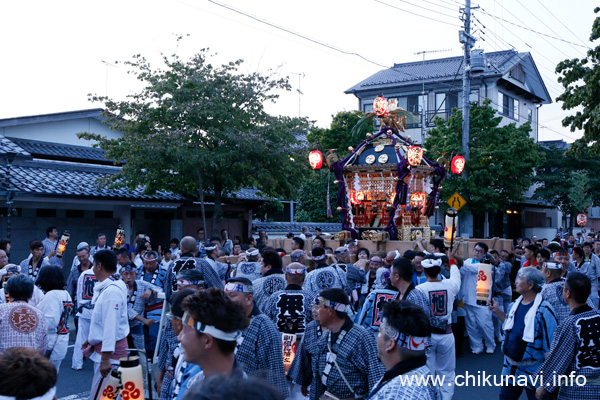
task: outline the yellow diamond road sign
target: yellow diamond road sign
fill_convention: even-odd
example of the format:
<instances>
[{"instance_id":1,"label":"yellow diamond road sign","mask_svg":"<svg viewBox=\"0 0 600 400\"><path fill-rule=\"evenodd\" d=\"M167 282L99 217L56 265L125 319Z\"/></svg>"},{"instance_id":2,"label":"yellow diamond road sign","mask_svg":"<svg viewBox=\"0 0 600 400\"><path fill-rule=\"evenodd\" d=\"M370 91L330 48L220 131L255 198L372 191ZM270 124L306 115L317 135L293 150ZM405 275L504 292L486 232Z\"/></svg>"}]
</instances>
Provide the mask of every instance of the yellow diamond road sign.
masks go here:
<instances>
[{"instance_id":1,"label":"yellow diamond road sign","mask_svg":"<svg viewBox=\"0 0 600 400\"><path fill-rule=\"evenodd\" d=\"M465 205L466 205L466 200L457 192L456 192L448 199L447 204L449 205L458 211L461 208Z\"/></svg>"}]
</instances>

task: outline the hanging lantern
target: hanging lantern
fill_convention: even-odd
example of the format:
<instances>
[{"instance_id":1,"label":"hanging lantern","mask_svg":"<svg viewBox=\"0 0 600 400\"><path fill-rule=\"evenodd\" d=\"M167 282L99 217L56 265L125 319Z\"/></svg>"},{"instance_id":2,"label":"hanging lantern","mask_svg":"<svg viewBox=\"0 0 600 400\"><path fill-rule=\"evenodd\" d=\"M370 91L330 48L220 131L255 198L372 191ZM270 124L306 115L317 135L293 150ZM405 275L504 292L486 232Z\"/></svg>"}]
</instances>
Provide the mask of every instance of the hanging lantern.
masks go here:
<instances>
[{"instance_id":1,"label":"hanging lantern","mask_svg":"<svg viewBox=\"0 0 600 400\"><path fill-rule=\"evenodd\" d=\"M364 199L365 195L364 192L360 191L354 191L350 193L350 200L352 204L357 205L361 204L361 203Z\"/></svg>"},{"instance_id":2,"label":"hanging lantern","mask_svg":"<svg viewBox=\"0 0 600 400\"><path fill-rule=\"evenodd\" d=\"M311 168L315 169L319 169L322 167L323 163L323 156L321 152L317 150L314 150L310 152L309 157L309 162L311 166Z\"/></svg>"},{"instance_id":3,"label":"hanging lantern","mask_svg":"<svg viewBox=\"0 0 600 400\"><path fill-rule=\"evenodd\" d=\"M587 215L582 213L577 215L577 222L578 226L582 227L586 225L587 221Z\"/></svg>"},{"instance_id":4,"label":"hanging lantern","mask_svg":"<svg viewBox=\"0 0 600 400\"><path fill-rule=\"evenodd\" d=\"M388 104L387 100L383 97L380 96L375 98L373 103L373 107L374 113L378 116L380 116L385 115L388 109Z\"/></svg>"},{"instance_id":5,"label":"hanging lantern","mask_svg":"<svg viewBox=\"0 0 600 400\"><path fill-rule=\"evenodd\" d=\"M295 357L296 352L297 348L296 343L297 343L295 334L283 333L282 336L282 342L283 358L284 366L286 373L287 373Z\"/></svg>"},{"instance_id":6,"label":"hanging lantern","mask_svg":"<svg viewBox=\"0 0 600 400\"><path fill-rule=\"evenodd\" d=\"M413 192L410 196L410 203L411 207L416 207L421 208L425 206L426 196L427 195L423 192Z\"/></svg>"},{"instance_id":7,"label":"hanging lantern","mask_svg":"<svg viewBox=\"0 0 600 400\"><path fill-rule=\"evenodd\" d=\"M61 258L66 249L70 236L70 234L65 230L62 234L59 242L56 249L56 256Z\"/></svg>"},{"instance_id":8,"label":"hanging lantern","mask_svg":"<svg viewBox=\"0 0 600 400\"><path fill-rule=\"evenodd\" d=\"M444 238L444 245L452 249L454 241L456 237L457 217L457 213L454 208L450 208L447 212L445 219Z\"/></svg>"},{"instance_id":9,"label":"hanging lantern","mask_svg":"<svg viewBox=\"0 0 600 400\"><path fill-rule=\"evenodd\" d=\"M396 191L393 191L390 196L389 199L389 203L393 205L394 201L396 197Z\"/></svg>"},{"instance_id":10,"label":"hanging lantern","mask_svg":"<svg viewBox=\"0 0 600 400\"><path fill-rule=\"evenodd\" d=\"M456 174L461 174L464 169L465 164L465 160L463 156L459 155L457 155L453 157L451 164L451 171Z\"/></svg>"},{"instance_id":11,"label":"hanging lantern","mask_svg":"<svg viewBox=\"0 0 600 400\"><path fill-rule=\"evenodd\" d=\"M409 165L413 166L417 166L421 164L423 155L423 150L421 147L417 146L412 146L408 148L407 153L407 158Z\"/></svg>"}]
</instances>

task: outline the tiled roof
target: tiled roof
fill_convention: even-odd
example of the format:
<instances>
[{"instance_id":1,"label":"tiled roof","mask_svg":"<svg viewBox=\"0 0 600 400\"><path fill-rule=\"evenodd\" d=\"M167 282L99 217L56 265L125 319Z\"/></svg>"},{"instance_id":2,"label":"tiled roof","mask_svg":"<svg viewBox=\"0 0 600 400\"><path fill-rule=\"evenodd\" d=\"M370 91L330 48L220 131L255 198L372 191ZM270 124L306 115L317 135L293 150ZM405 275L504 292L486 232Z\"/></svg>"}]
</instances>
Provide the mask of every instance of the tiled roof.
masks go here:
<instances>
[{"instance_id":1,"label":"tiled roof","mask_svg":"<svg viewBox=\"0 0 600 400\"><path fill-rule=\"evenodd\" d=\"M345 91L345 94L368 90L373 90L412 84L419 82L446 79L452 79L456 74L458 79L462 79L463 67L462 62L463 56L421 61L408 63L396 64L391 68L384 70L378 72ZM499 74L497 70L509 60L519 54L515 51L511 50L497 52L485 53L486 62L493 67L488 69L482 74L487 74L494 75Z\"/></svg>"},{"instance_id":2,"label":"tiled roof","mask_svg":"<svg viewBox=\"0 0 600 400\"><path fill-rule=\"evenodd\" d=\"M9 153L13 153L19 156L27 158L31 158L31 155L21 147L9 139L1 135L0 136L0 154L5 155Z\"/></svg>"},{"instance_id":3,"label":"tiled roof","mask_svg":"<svg viewBox=\"0 0 600 400\"><path fill-rule=\"evenodd\" d=\"M10 140L34 156L44 158L75 160L83 160L107 162L112 162L112 160L107 160L105 157L105 151L101 149L87 146L80 146L40 141L18 138L10 138Z\"/></svg>"},{"instance_id":4,"label":"tiled roof","mask_svg":"<svg viewBox=\"0 0 600 400\"><path fill-rule=\"evenodd\" d=\"M258 189L252 188L244 188L239 190L230 196L227 196L235 199L248 200L268 200L268 197L267 197L260 195L260 191Z\"/></svg>"},{"instance_id":5,"label":"tiled roof","mask_svg":"<svg viewBox=\"0 0 600 400\"><path fill-rule=\"evenodd\" d=\"M149 200L183 201L184 197L167 192L159 192L152 196L143 194L142 186L133 190L125 188L113 189L97 188L95 184L101 177L114 174L120 171L118 167L93 166L88 164L36 160L38 161L29 161L11 168L10 186L25 195L43 195L69 197L127 199L136 200L140 199ZM0 165L1 174L7 173L5 165Z\"/></svg>"},{"instance_id":6,"label":"tiled roof","mask_svg":"<svg viewBox=\"0 0 600 400\"><path fill-rule=\"evenodd\" d=\"M17 126L38 123L51 122L75 119L88 118L93 118L103 122L104 119L101 114L105 111L99 107L95 109L91 109L54 113L10 118L0 119L0 127Z\"/></svg>"},{"instance_id":7,"label":"tiled roof","mask_svg":"<svg viewBox=\"0 0 600 400\"><path fill-rule=\"evenodd\" d=\"M315 223L293 222L270 222L252 221L252 227L254 231L264 230L268 233L271 232L283 232L287 233L290 232L299 234L304 226L308 227L312 233L316 227L321 228L322 232L333 233L341 231L341 223Z\"/></svg>"}]
</instances>

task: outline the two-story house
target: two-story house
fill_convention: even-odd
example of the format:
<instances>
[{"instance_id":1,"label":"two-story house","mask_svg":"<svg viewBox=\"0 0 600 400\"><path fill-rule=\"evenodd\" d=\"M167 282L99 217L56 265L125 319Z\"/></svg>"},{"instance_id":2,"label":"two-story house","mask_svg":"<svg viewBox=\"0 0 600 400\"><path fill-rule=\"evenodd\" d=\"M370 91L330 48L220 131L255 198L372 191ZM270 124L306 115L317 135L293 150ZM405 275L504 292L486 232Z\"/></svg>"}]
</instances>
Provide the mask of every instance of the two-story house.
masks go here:
<instances>
[{"instance_id":1,"label":"two-story house","mask_svg":"<svg viewBox=\"0 0 600 400\"><path fill-rule=\"evenodd\" d=\"M429 129L434 127L433 121L436 116L446 120L454 108L462 109L463 103L462 82L464 65L462 56L395 64L390 68L378 72L348 89L344 92L358 97L359 109L365 112L371 112L374 98L381 94L389 100L396 99L399 106L415 114L415 118L404 134L415 142L422 143ZM470 71L471 80L469 102L481 104L486 97L502 117L502 125L513 123L520 125L530 121L532 129L531 136L537 143L538 135L539 107L551 103L550 95L530 53L511 50L487 53L476 49L471 54ZM510 205L512 209L483 218L466 217L461 220L459 233L464 236L517 237L525 235L536 228L560 226L560 222L546 205L528 198L524 203ZM442 223L442 215L434 215L431 223Z\"/></svg>"}]
</instances>

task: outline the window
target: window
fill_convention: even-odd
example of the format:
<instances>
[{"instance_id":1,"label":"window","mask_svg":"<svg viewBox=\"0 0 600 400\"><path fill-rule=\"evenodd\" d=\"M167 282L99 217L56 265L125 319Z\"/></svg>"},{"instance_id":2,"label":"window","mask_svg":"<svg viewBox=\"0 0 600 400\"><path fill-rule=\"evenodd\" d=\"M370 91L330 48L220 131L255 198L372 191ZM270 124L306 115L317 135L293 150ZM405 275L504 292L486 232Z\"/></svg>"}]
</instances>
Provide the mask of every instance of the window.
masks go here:
<instances>
[{"instance_id":1,"label":"window","mask_svg":"<svg viewBox=\"0 0 600 400\"><path fill-rule=\"evenodd\" d=\"M501 115L512 118L519 121L519 100L502 93L503 92L498 92L498 110Z\"/></svg>"},{"instance_id":2,"label":"window","mask_svg":"<svg viewBox=\"0 0 600 400\"><path fill-rule=\"evenodd\" d=\"M96 211L95 212L95 218L98 219L102 219L113 218L113 211L98 210Z\"/></svg>"},{"instance_id":3,"label":"window","mask_svg":"<svg viewBox=\"0 0 600 400\"><path fill-rule=\"evenodd\" d=\"M527 112L527 118L529 122L532 122L532 109L528 109Z\"/></svg>"},{"instance_id":4,"label":"window","mask_svg":"<svg viewBox=\"0 0 600 400\"><path fill-rule=\"evenodd\" d=\"M525 81L525 72L523 66L519 64L511 70L509 74L511 78L512 78L522 83L526 82Z\"/></svg>"},{"instance_id":5,"label":"window","mask_svg":"<svg viewBox=\"0 0 600 400\"><path fill-rule=\"evenodd\" d=\"M85 213L84 210L75 210L67 209L66 212L66 218L83 218L85 217Z\"/></svg>"},{"instance_id":6,"label":"window","mask_svg":"<svg viewBox=\"0 0 600 400\"><path fill-rule=\"evenodd\" d=\"M55 218L56 216L56 209L36 209L36 217L41 218Z\"/></svg>"}]
</instances>

